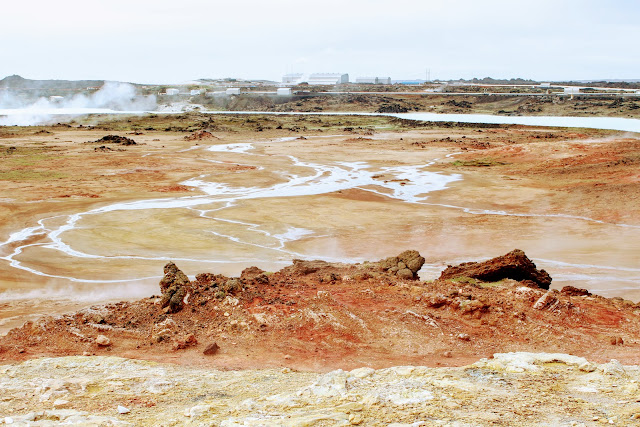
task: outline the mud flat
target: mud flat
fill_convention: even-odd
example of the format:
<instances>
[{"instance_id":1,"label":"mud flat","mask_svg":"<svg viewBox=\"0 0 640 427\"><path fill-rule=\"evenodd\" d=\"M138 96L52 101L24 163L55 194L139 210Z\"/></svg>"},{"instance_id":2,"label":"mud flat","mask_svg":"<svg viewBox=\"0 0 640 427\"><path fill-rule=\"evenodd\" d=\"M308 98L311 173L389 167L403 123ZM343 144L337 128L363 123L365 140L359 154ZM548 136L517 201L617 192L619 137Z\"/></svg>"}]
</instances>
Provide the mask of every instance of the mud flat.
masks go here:
<instances>
[{"instance_id":1,"label":"mud flat","mask_svg":"<svg viewBox=\"0 0 640 427\"><path fill-rule=\"evenodd\" d=\"M640 251L639 142L636 134L594 130L420 123L381 117L218 116L186 115L83 119L72 124L32 128L0 128L0 329L0 421L19 425L86 424L349 425L486 425L500 423L523 425L628 425L638 422L640 331L637 255ZM508 274L499 277L485 272L506 260ZM451 269L447 265L484 260L509 252L509 256ZM531 275L514 274L509 265L528 266ZM520 248L533 259L523 262Z\"/></svg>"},{"instance_id":2,"label":"mud flat","mask_svg":"<svg viewBox=\"0 0 640 427\"><path fill-rule=\"evenodd\" d=\"M639 207L637 163L638 141L634 135L607 131L534 128L493 125L424 124L382 117L216 116L194 114L121 118L105 116L64 125L30 128L2 128L0 142L3 150L0 245L2 329L23 323L25 316L62 312L95 302L139 298L154 292L159 266L172 259L186 270L237 274L249 264L274 272L297 257L353 262L379 258L410 247L418 249L427 259L421 278L432 280L445 264L490 257L518 246L553 273L557 286L572 284L606 295L638 300ZM92 143L111 133L133 138L137 145ZM209 135L191 138L201 130Z\"/></svg>"}]
</instances>

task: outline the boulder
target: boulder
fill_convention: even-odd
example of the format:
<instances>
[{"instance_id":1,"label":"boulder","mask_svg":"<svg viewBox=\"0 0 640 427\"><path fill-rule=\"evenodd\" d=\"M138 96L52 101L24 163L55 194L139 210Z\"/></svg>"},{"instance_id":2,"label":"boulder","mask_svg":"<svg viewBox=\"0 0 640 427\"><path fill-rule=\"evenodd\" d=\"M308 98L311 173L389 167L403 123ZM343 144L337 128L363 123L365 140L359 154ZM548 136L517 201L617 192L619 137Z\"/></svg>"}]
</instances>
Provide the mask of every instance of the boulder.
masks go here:
<instances>
[{"instance_id":1,"label":"boulder","mask_svg":"<svg viewBox=\"0 0 640 427\"><path fill-rule=\"evenodd\" d=\"M190 333L176 338L173 343L173 350L179 350L184 349L188 347L196 345L198 342L194 334Z\"/></svg>"},{"instance_id":2,"label":"boulder","mask_svg":"<svg viewBox=\"0 0 640 427\"><path fill-rule=\"evenodd\" d=\"M290 271L294 274L302 276L317 272L317 271L331 267L331 265L325 261L319 260L315 260L305 261L307 260L294 259L292 266L286 268L286 270Z\"/></svg>"},{"instance_id":3,"label":"boulder","mask_svg":"<svg viewBox=\"0 0 640 427\"><path fill-rule=\"evenodd\" d=\"M219 346L215 342L210 344L204 349L203 354L206 355L213 355L217 353L219 349Z\"/></svg>"},{"instance_id":4,"label":"boulder","mask_svg":"<svg viewBox=\"0 0 640 427\"><path fill-rule=\"evenodd\" d=\"M106 347L111 345L111 342L109 338L103 335L98 335L95 341L97 345L102 347Z\"/></svg>"},{"instance_id":5,"label":"boulder","mask_svg":"<svg viewBox=\"0 0 640 427\"><path fill-rule=\"evenodd\" d=\"M255 266L250 266L252 267L245 268L241 273L240 278L244 280L251 280L260 275L265 274L264 270L261 269Z\"/></svg>"},{"instance_id":6,"label":"boulder","mask_svg":"<svg viewBox=\"0 0 640 427\"><path fill-rule=\"evenodd\" d=\"M472 278L487 282L496 282L505 279L512 279L518 281L530 281L536 284L540 288L545 289L549 289L552 279L544 269L538 270L535 265L526 255L522 250L516 249L504 255L494 258L484 262L469 262L463 263L457 266L449 266L441 273L440 280L445 280L466 277Z\"/></svg>"},{"instance_id":7,"label":"boulder","mask_svg":"<svg viewBox=\"0 0 640 427\"><path fill-rule=\"evenodd\" d=\"M107 135L98 140L94 141L94 143L100 143L104 144L104 143L124 145L126 146L133 145L138 145L135 141L129 138L117 135Z\"/></svg>"},{"instance_id":8,"label":"boulder","mask_svg":"<svg viewBox=\"0 0 640 427\"><path fill-rule=\"evenodd\" d=\"M160 284L161 292L165 293L165 290L171 286L185 286L190 283L188 277L177 267L175 263L169 261L164 267L164 277L161 279Z\"/></svg>"},{"instance_id":9,"label":"boulder","mask_svg":"<svg viewBox=\"0 0 640 427\"><path fill-rule=\"evenodd\" d=\"M402 279L407 279L409 280L418 278L417 273L425 263L424 257L420 256L419 252L415 250L407 250L397 256L384 259L378 262L379 266L385 271L395 275Z\"/></svg>"},{"instance_id":10,"label":"boulder","mask_svg":"<svg viewBox=\"0 0 640 427\"><path fill-rule=\"evenodd\" d=\"M244 269L241 273L240 279L244 281L251 281L262 284L268 284L269 280L268 276L265 271L257 267L253 266Z\"/></svg>"},{"instance_id":11,"label":"boulder","mask_svg":"<svg viewBox=\"0 0 640 427\"><path fill-rule=\"evenodd\" d=\"M171 261L164 266L164 276L159 283L162 295L161 301L161 305L163 308L168 307L168 312L173 313L179 312L184 307L184 299L188 292L190 284L188 277Z\"/></svg>"},{"instance_id":12,"label":"boulder","mask_svg":"<svg viewBox=\"0 0 640 427\"><path fill-rule=\"evenodd\" d=\"M592 295L588 290L571 286L566 286L561 289L560 293L564 295L571 296L590 296Z\"/></svg>"}]
</instances>

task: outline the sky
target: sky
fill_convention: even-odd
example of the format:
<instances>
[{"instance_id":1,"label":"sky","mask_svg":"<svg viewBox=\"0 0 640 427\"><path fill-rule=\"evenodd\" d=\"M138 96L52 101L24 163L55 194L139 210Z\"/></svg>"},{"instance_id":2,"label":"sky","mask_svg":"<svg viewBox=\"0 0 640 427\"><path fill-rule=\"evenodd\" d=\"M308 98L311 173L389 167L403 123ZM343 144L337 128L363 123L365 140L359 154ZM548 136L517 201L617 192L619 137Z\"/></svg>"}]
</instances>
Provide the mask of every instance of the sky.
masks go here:
<instances>
[{"instance_id":1,"label":"sky","mask_svg":"<svg viewBox=\"0 0 640 427\"><path fill-rule=\"evenodd\" d=\"M351 80L364 76L388 76L394 79L424 79L429 68L431 79L507 78L521 77L535 80L640 79L640 0L319 0L313 1L297 0L23 0L6 2L0 12L0 77L15 74L34 79L101 79L145 83L178 83L201 78L235 78L280 80L285 73L348 72Z\"/></svg>"}]
</instances>

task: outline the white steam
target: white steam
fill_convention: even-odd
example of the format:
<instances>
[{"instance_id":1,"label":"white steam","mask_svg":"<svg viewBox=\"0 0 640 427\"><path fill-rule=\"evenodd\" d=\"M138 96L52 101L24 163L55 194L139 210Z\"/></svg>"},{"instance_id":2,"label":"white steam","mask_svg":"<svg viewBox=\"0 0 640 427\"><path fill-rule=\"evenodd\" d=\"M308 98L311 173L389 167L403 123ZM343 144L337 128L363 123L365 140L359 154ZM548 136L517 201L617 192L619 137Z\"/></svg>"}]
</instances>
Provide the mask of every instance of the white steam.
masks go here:
<instances>
[{"instance_id":1,"label":"white steam","mask_svg":"<svg viewBox=\"0 0 640 427\"><path fill-rule=\"evenodd\" d=\"M0 94L0 126L28 126L48 123L57 115L73 116L96 113L131 112L154 111L157 105L155 95L145 96L138 95L134 86L130 84L113 82L106 82L102 88L90 95L78 94L72 97L58 100L51 100L51 98L41 98L31 105L21 105L20 101L8 91Z\"/></svg>"}]
</instances>

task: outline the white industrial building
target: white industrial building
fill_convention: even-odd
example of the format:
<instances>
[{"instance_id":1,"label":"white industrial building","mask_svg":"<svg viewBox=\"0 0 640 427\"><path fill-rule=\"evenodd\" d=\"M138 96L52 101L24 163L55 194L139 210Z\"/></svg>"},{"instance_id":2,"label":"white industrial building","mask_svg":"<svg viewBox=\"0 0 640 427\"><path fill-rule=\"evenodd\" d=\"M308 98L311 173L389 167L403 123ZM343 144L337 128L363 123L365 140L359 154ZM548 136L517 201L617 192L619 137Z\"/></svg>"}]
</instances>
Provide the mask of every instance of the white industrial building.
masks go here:
<instances>
[{"instance_id":1,"label":"white industrial building","mask_svg":"<svg viewBox=\"0 0 640 427\"><path fill-rule=\"evenodd\" d=\"M349 82L349 74L333 73L317 73L306 75L299 73L294 74L287 74L283 76L282 83L285 84L297 85L303 83L307 83L310 85L335 85Z\"/></svg>"},{"instance_id":2,"label":"white industrial building","mask_svg":"<svg viewBox=\"0 0 640 427\"><path fill-rule=\"evenodd\" d=\"M290 88L277 88L276 93L279 96L288 96L292 95L292 89Z\"/></svg>"},{"instance_id":3,"label":"white industrial building","mask_svg":"<svg viewBox=\"0 0 640 427\"><path fill-rule=\"evenodd\" d=\"M193 89L190 91L190 95L193 96L199 95L201 94L201 90L199 89Z\"/></svg>"},{"instance_id":4,"label":"white industrial building","mask_svg":"<svg viewBox=\"0 0 640 427\"><path fill-rule=\"evenodd\" d=\"M300 73L295 73L291 74L288 74L284 75L282 79L282 83L295 85L300 83L303 81L304 75Z\"/></svg>"},{"instance_id":5,"label":"white industrial building","mask_svg":"<svg viewBox=\"0 0 640 427\"><path fill-rule=\"evenodd\" d=\"M349 74L331 73L315 73L310 75L307 82L311 85L334 85L346 83L349 83Z\"/></svg>"},{"instance_id":6,"label":"white industrial building","mask_svg":"<svg viewBox=\"0 0 640 427\"><path fill-rule=\"evenodd\" d=\"M171 95L169 96L178 95L180 93L179 89L175 88L169 88L167 89L166 90L166 95Z\"/></svg>"},{"instance_id":7,"label":"white industrial building","mask_svg":"<svg viewBox=\"0 0 640 427\"><path fill-rule=\"evenodd\" d=\"M369 84L386 85L390 85L391 83L391 78L389 77L360 77L356 78L356 83L359 84Z\"/></svg>"},{"instance_id":8,"label":"white industrial building","mask_svg":"<svg viewBox=\"0 0 640 427\"><path fill-rule=\"evenodd\" d=\"M564 94L576 94L580 93L580 87L570 86L566 87L564 87Z\"/></svg>"},{"instance_id":9,"label":"white industrial building","mask_svg":"<svg viewBox=\"0 0 640 427\"><path fill-rule=\"evenodd\" d=\"M240 95L240 88L227 88L225 93L227 94L225 95Z\"/></svg>"}]
</instances>

